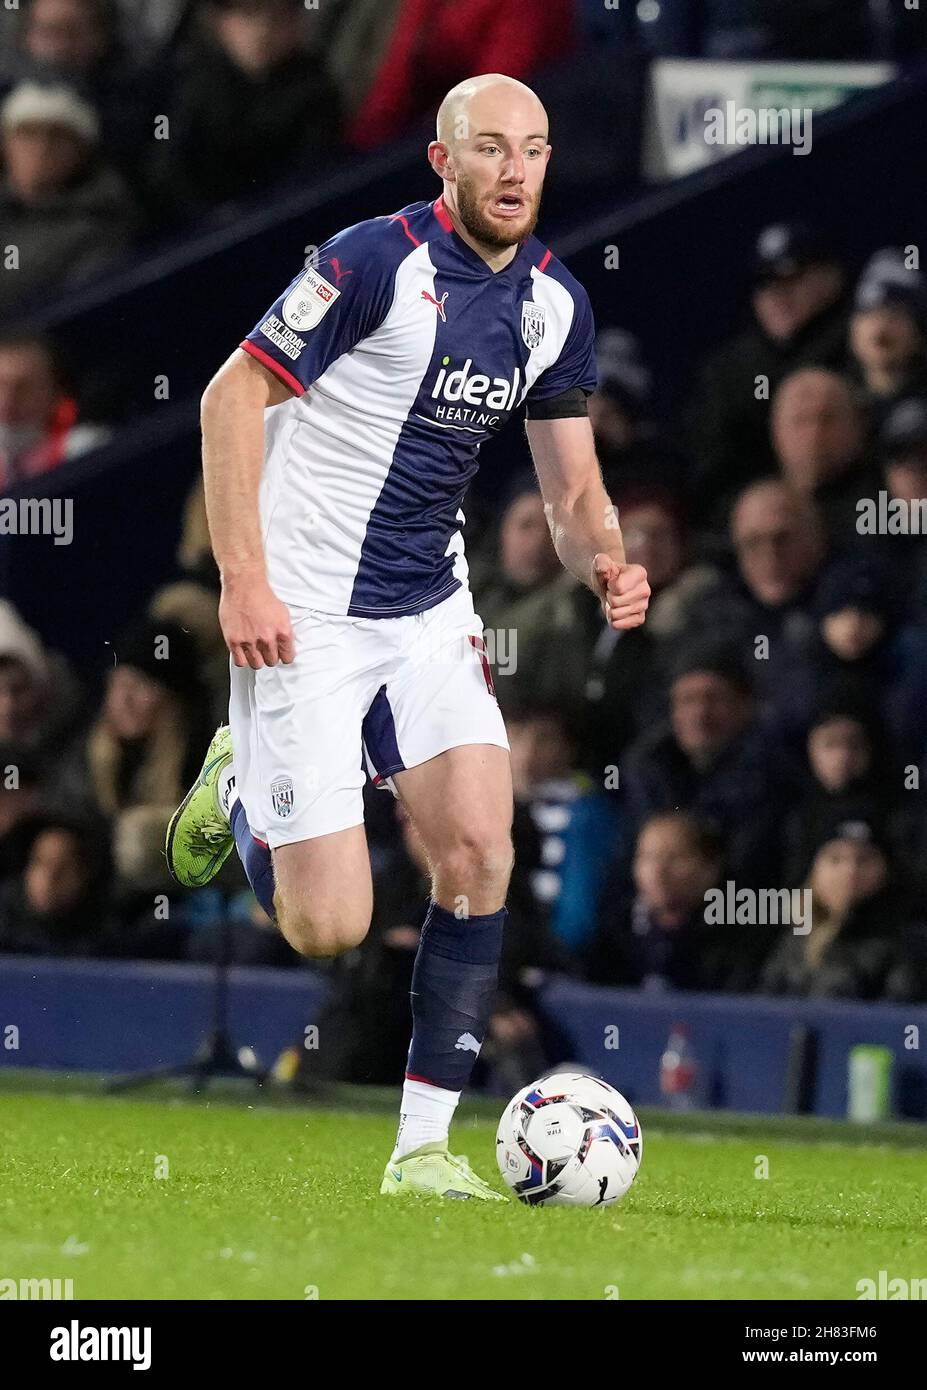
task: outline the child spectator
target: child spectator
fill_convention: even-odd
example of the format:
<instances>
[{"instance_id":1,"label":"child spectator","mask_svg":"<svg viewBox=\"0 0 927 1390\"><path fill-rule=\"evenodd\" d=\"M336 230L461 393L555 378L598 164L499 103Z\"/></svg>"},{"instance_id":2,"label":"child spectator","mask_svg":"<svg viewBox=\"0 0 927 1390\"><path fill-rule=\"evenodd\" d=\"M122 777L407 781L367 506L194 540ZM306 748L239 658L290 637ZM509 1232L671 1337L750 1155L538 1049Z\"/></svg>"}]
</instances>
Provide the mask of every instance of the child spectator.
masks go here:
<instances>
[{"instance_id":1,"label":"child spectator","mask_svg":"<svg viewBox=\"0 0 927 1390\"><path fill-rule=\"evenodd\" d=\"M823 830L841 819L849 820L862 807L879 807L885 815L893 798L889 794L891 779L886 777L885 731L870 707L845 692L837 691L824 701L811 719L806 738L806 752L810 783L798 803L789 811L784 828L785 850L785 882L790 886L800 884Z\"/></svg>"},{"instance_id":2,"label":"child spectator","mask_svg":"<svg viewBox=\"0 0 927 1390\"><path fill-rule=\"evenodd\" d=\"M912 921L892 869L889 852L872 819L861 818L832 825L821 832L806 883L811 893L811 930L803 934L788 930L765 964L760 984L761 992L824 998L912 1001L924 998L924 982L916 944L923 941L923 926Z\"/></svg>"}]
</instances>

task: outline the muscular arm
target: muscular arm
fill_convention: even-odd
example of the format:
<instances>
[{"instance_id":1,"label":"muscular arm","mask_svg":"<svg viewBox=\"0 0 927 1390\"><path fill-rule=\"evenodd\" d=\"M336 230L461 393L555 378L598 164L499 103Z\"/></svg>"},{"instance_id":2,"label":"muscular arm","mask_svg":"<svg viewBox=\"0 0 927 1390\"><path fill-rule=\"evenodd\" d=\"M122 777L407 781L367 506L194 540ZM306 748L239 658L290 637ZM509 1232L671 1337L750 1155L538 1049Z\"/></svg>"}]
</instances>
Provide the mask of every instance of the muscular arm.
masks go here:
<instances>
[{"instance_id":1,"label":"muscular arm","mask_svg":"<svg viewBox=\"0 0 927 1390\"><path fill-rule=\"evenodd\" d=\"M272 592L267 578L261 533L258 496L264 457L263 411L292 397L292 393L267 370L242 350L236 350L205 389L201 405L204 480L208 523L214 553L223 583L219 617L225 639L236 665L255 668L293 660L293 638L288 609Z\"/></svg>"},{"instance_id":2,"label":"muscular arm","mask_svg":"<svg viewBox=\"0 0 927 1390\"><path fill-rule=\"evenodd\" d=\"M607 619L614 628L627 629L643 624L650 593L643 566L627 564L617 513L604 488L595 449L591 425L586 415L527 421L527 433L555 549L564 566L601 598Z\"/></svg>"}]
</instances>

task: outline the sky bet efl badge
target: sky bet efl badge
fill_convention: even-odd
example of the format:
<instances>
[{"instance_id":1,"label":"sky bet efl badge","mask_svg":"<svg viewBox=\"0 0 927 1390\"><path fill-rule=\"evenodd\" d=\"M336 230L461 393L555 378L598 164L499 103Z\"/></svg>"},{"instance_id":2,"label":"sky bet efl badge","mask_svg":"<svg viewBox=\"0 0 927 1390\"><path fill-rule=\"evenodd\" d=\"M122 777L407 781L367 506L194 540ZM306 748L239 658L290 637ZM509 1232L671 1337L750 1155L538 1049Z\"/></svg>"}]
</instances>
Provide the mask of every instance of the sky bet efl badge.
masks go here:
<instances>
[{"instance_id":1,"label":"sky bet efl badge","mask_svg":"<svg viewBox=\"0 0 927 1390\"><path fill-rule=\"evenodd\" d=\"M313 329L339 296L341 292L310 266L284 299L281 315L288 326L300 332Z\"/></svg>"},{"instance_id":2,"label":"sky bet efl badge","mask_svg":"<svg viewBox=\"0 0 927 1390\"><path fill-rule=\"evenodd\" d=\"M531 351L540 345L544 335L545 317L544 307L533 302L524 301L522 305L521 330L523 341Z\"/></svg>"}]
</instances>

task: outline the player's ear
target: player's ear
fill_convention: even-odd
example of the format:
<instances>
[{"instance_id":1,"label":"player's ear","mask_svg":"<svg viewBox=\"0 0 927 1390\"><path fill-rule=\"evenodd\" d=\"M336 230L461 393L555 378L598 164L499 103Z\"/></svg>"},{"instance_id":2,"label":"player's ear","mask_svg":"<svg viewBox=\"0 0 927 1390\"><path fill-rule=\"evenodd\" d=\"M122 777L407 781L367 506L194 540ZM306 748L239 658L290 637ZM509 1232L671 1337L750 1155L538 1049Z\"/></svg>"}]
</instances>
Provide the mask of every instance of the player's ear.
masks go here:
<instances>
[{"instance_id":1,"label":"player's ear","mask_svg":"<svg viewBox=\"0 0 927 1390\"><path fill-rule=\"evenodd\" d=\"M446 144L435 139L428 146L428 157L431 167L440 178L453 177L453 163L449 148Z\"/></svg>"}]
</instances>

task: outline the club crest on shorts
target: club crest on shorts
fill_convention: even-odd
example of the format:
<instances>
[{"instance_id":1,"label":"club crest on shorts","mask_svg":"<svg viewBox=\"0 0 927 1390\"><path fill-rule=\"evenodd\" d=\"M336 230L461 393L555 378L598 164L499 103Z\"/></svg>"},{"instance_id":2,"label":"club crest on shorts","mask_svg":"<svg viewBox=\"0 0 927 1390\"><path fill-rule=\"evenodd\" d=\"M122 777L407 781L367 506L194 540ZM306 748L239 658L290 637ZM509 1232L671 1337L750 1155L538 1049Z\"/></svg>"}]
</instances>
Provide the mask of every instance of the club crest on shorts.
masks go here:
<instances>
[{"instance_id":1,"label":"club crest on shorts","mask_svg":"<svg viewBox=\"0 0 927 1390\"><path fill-rule=\"evenodd\" d=\"M545 311L544 306L525 300L522 305L521 332L524 343L531 350L537 348L543 339L545 326Z\"/></svg>"},{"instance_id":2,"label":"club crest on shorts","mask_svg":"<svg viewBox=\"0 0 927 1390\"><path fill-rule=\"evenodd\" d=\"M291 777L279 777L272 782L270 790L273 809L276 815L282 819L287 818L293 810L294 798L294 787Z\"/></svg>"}]
</instances>

